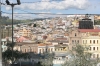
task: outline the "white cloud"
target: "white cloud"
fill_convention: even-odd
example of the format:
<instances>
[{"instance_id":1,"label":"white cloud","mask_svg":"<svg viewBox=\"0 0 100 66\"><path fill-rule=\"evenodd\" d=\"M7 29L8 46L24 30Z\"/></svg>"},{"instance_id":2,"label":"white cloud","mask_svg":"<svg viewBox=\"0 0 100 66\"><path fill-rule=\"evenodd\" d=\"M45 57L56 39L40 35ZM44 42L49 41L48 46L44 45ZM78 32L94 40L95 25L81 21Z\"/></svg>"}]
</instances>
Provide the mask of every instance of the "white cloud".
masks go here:
<instances>
[{"instance_id":1,"label":"white cloud","mask_svg":"<svg viewBox=\"0 0 100 66\"><path fill-rule=\"evenodd\" d=\"M89 4L88 0L72 0L58 1L54 1L50 2L49 0L43 0L40 2L35 3L31 3L27 4L29 3L25 4L22 4L18 6L14 6L17 8L25 9L28 8L26 9L37 10L48 10L55 9L59 9L59 10L72 8L81 9L87 9L89 7L90 3ZM46 2L41 2L43 1L48 1ZM5 9L10 9L8 7Z\"/></svg>"},{"instance_id":2,"label":"white cloud","mask_svg":"<svg viewBox=\"0 0 100 66\"><path fill-rule=\"evenodd\" d=\"M17 14L19 12L13 12L16 13L16 14L13 14L13 18L16 19L20 20L27 19L31 19L35 18L31 15L33 14ZM9 16L10 19L12 19L12 15L10 14L3 14L3 16Z\"/></svg>"},{"instance_id":3,"label":"white cloud","mask_svg":"<svg viewBox=\"0 0 100 66\"><path fill-rule=\"evenodd\" d=\"M49 0L41 0L44 1L51 1Z\"/></svg>"},{"instance_id":4,"label":"white cloud","mask_svg":"<svg viewBox=\"0 0 100 66\"><path fill-rule=\"evenodd\" d=\"M6 10L11 10L11 6L6 6Z\"/></svg>"},{"instance_id":5,"label":"white cloud","mask_svg":"<svg viewBox=\"0 0 100 66\"><path fill-rule=\"evenodd\" d=\"M47 14L39 14L35 16L39 18L43 18L54 17L67 17L67 15L63 15L63 13L56 13L54 14L50 12L40 12L43 13L49 13Z\"/></svg>"}]
</instances>

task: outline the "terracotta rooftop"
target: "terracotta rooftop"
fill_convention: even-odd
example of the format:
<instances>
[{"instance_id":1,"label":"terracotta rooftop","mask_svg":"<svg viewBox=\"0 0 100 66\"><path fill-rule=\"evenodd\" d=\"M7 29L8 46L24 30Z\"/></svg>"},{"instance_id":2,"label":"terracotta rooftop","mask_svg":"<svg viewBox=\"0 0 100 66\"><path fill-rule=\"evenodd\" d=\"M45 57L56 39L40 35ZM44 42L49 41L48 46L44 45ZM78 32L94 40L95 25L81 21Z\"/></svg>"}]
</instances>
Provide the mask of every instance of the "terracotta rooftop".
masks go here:
<instances>
[{"instance_id":1,"label":"terracotta rooftop","mask_svg":"<svg viewBox=\"0 0 100 66\"><path fill-rule=\"evenodd\" d=\"M100 29L77 29L81 32L100 32Z\"/></svg>"}]
</instances>

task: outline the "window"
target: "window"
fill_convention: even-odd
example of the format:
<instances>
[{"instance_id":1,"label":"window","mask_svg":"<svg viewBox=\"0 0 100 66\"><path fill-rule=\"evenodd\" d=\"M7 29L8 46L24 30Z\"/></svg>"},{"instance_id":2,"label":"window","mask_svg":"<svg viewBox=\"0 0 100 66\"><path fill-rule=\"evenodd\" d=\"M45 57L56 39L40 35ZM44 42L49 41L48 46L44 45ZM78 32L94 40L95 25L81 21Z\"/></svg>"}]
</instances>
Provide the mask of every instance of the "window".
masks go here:
<instances>
[{"instance_id":1,"label":"window","mask_svg":"<svg viewBox=\"0 0 100 66\"><path fill-rule=\"evenodd\" d=\"M76 39L75 42L76 43L77 43Z\"/></svg>"},{"instance_id":2,"label":"window","mask_svg":"<svg viewBox=\"0 0 100 66\"><path fill-rule=\"evenodd\" d=\"M26 50L25 48L25 52L28 52Z\"/></svg>"},{"instance_id":3,"label":"window","mask_svg":"<svg viewBox=\"0 0 100 66\"><path fill-rule=\"evenodd\" d=\"M61 50L62 51L63 51L62 47Z\"/></svg>"},{"instance_id":4,"label":"window","mask_svg":"<svg viewBox=\"0 0 100 66\"><path fill-rule=\"evenodd\" d=\"M97 39L97 43L98 45L98 41Z\"/></svg>"},{"instance_id":5,"label":"window","mask_svg":"<svg viewBox=\"0 0 100 66\"><path fill-rule=\"evenodd\" d=\"M58 44L62 44L64 43L60 43Z\"/></svg>"},{"instance_id":6,"label":"window","mask_svg":"<svg viewBox=\"0 0 100 66\"><path fill-rule=\"evenodd\" d=\"M79 43L79 40L77 40L77 43Z\"/></svg>"},{"instance_id":7,"label":"window","mask_svg":"<svg viewBox=\"0 0 100 66\"><path fill-rule=\"evenodd\" d=\"M72 43L74 43L74 40L72 40Z\"/></svg>"},{"instance_id":8,"label":"window","mask_svg":"<svg viewBox=\"0 0 100 66\"><path fill-rule=\"evenodd\" d=\"M59 48L56 50L59 51Z\"/></svg>"},{"instance_id":9,"label":"window","mask_svg":"<svg viewBox=\"0 0 100 66\"><path fill-rule=\"evenodd\" d=\"M99 54L97 54L97 58L99 58Z\"/></svg>"},{"instance_id":10,"label":"window","mask_svg":"<svg viewBox=\"0 0 100 66\"><path fill-rule=\"evenodd\" d=\"M55 50L56 52L56 49Z\"/></svg>"},{"instance_id":11,"label":"window","mask_svg":"<svg viewBox=\"0 0 100 66\"><path fill-rule=\"evenodd\" d=\"M91 46L90 49L91 51Z\"/></svg>"},{"instance_id":12,"label":"window","mask_svg":"<svg viewBox=\"0 0 100 66\"><path fill-rule=\"evenodd\" d=\"M50 48L48 48L49 53L50 52Z\"/></svg>"},{"instance_id":13,"label":"window","mask_svg":"<svg viewBox=\"0 0 100 66\"><path fill-rule=\"evenodd\" d=\"M87 40L83 40L83 44L86 44L87 42Z\"/></svg>"},{"instance_id":14,"label":"window","mask_svg":"<svg viewBox=\"0 0 100 66\"><path fill-rule=\"evenodd\" d=\"M95 44L95 40L93 40L93 44Z\"/></svg>"},{"instance_id":15,"label":"window","mask_svg":"<svg viewBox=\"0 0 100 66\"><path fill-rule=\"evenodd\" d=\"M78 36L76 34L75 32L75 36Z\"/></svg>"},{"instance_id":16,"label":"window","mask_svg":"<svg viewBox=\"0 0 100 66\"><path fill-rule=\"evenodd\" d=\"M41 48L39 52L40 54L41 52Z\"/></svg>"},{"instance_id":17,"label":"window","mask_svg":"<svg viewBox=\"0 0 100 66\"><path fill-rule=\"evenodd\" d=\"M95 54L93 54L93 58L95 58Z\"/></svg>"},{"instance_id":18,"label":"window","mask_svg":"<svg viewBox=\"0 0 100 66\"><path fill-rule=\"evenodd\" d=\"M44 52L44 49L42 47L42 52Z\"/></svg>"},{"instance_id":19,"label":"window","mask_svg":"<svg viewBox=\"0 0 100 66\"><path fill-rule=\"evenodd\" d=\"M91 39L90 41L90 45L92 43Z\"/></svg>"},{"instance_id":20,"label":"window","mask_svg":"<svg viewBox=\"0 0 100 66\"><path fill-rule=\"evenodd\" d=\"M95 47L93 47L93 50L95 50Z\"/></svg>"},{"instance_id":21,"label":"window","mask_svg":"<svg viewBox=\"0 0 100 66\"><path fill-rule=\"evenodd\" d=\"M53 50L53 48L51 48L51 53Z\"/></svg>"},{"instance_id":22,"label":"window","mask_svg":"<svg viewBox=\"0 0 100 66\"><path fill-rule=\"evenodd\" d=\"M98 51L98 46L97 49Z\"/></svg>"}]
</instances>

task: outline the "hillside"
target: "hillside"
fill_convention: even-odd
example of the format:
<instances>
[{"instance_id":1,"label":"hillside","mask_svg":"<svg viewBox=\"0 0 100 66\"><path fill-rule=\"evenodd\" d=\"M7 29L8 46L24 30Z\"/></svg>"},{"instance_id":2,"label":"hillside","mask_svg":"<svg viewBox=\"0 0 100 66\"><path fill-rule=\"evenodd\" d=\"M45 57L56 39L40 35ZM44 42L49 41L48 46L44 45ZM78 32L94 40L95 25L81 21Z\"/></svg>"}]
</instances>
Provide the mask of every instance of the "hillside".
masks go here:
<instances>
[{"instance_id":1,"label":"hillside","mask_svg":"<svg viewBox=\"0 0 100 66\"><path fill-rule=\"evenodd\" d=\"M33 21L34 22L35 21L47 19L51 19L49 18L36 18L34 19L21 20L15 20L15 18L13 23L15 24L19 24L25 22L23 23L28 22L32 22ZM8 25L12 24L12 19L9 19L9 17L2 17L1 24L4 25Z\"/></svg>"}]
</instances>

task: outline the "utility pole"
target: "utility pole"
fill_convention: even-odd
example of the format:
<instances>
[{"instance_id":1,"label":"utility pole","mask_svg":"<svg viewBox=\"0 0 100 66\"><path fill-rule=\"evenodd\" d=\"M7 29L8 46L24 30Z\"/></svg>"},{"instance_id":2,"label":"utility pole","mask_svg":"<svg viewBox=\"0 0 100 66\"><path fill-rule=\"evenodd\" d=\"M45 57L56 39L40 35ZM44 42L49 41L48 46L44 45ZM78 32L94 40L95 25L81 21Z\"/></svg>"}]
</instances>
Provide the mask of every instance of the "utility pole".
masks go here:
<instances>
[{"instance_id":1,"label":"utility pole","mask_svg":"<svg viewBox=\"0 0 100 66\"><path fill-rule=\"evenodd\" d=\"M12 8L12 44L14 44L13 35L13 14L14 6L16 5L20 5L20 3L21 5L20 0L17 0L17 3L11 3L7 0L6 0L6 4L11 6ZM12 64L14 59L13 56L13 46L12 48Z\"/></svg>"},{"instance_id":2,"label":"utility pole","mask_svg":"<svg viewBox=\"0 0 100 66\"><path fill-rule=\"evenodd\" d=\"M0 66L2 66L2 50L1 39L1 20L2 22L1 18L2 20L1 15L1 3L2 5L1 0L0 1Z\"/></svg>"}]
</instances>

